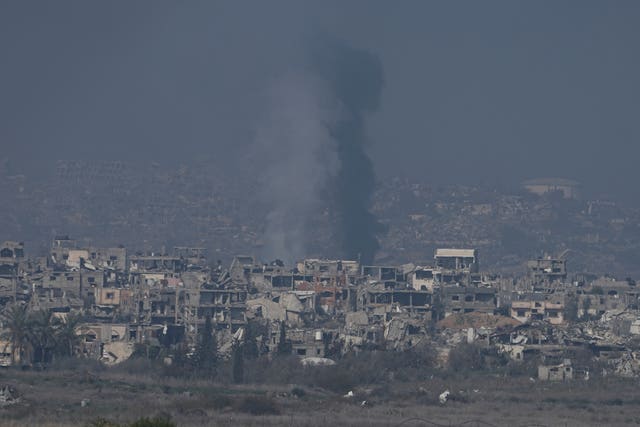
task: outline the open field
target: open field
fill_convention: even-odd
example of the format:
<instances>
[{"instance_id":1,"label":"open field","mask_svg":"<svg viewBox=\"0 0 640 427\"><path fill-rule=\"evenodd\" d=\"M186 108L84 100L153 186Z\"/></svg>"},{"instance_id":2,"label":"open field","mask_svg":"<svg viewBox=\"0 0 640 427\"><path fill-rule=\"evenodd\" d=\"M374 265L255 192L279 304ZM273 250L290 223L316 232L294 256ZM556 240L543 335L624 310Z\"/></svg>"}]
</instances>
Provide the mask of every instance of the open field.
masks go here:
<instances>
[{"instance_id":1,"label":"open field","mask_svg":"<svg viewBox=\"0 0 640 427\"><path fill-rule=\"evenodd\" d=\"M355 389L353 399L323 390L292 385L262 386L217 384L209 382L144 376L106 370L98 373L71 371L25 372L4 369L0 374L0 384L9 384L21 394L20 402L0 409L0 425L9 427L28 426L66 426L91 425L101 418L120 423L130 422L141 417L168 416L179 426L273 426L280 425L303 426L324 426L328 424L354 426L377 425L429 426L482 425L538 426L631 425L640 424L640 392L637 381L608 378L585 382L557 383L532 382L527 378L501 378L485 375L464 379L435 379L422 382L396 382L389 385ZM443 406L438 401L438 395L446 389L451 390L453 399ZM84 406L80 405L83 399L88 403Z\"/></svg>"}]
</instances>

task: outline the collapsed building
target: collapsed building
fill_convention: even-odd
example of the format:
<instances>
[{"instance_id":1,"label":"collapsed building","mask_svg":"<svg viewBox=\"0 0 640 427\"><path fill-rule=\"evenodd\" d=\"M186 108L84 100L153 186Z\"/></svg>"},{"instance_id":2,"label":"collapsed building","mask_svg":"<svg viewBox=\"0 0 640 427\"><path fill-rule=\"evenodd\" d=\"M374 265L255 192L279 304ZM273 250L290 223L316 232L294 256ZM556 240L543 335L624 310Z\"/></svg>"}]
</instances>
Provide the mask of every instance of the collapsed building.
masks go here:
<instances>
[{"instance_id":1,"label":"collapsed building","mask_svg":"<svg viewBox=\"0 0 640 427\"><path fill-rule=\"evenodd\" d=\"M5 241L0 248L0 303L5 304L10 301L15 301L18 290L18 280L21 273L21 264L24 259L24 242Z\"/></svg>"},{"instance_id":2,"label":"collapsed building","mask_svg":"<svg viewBox=\"0 0 640 427\"><path fill-rule=\"evenodd\" d=\"M436 347L444 358L452 347L464 341L494 348L514 361L540 360L539 379L564 381L583 376L584 369L572 362L580 351L587 351L619 375L635 376L640 370L634 339L640 336L640 318L637 313L639 294L633 280L618 281L605 278L569 281L564 256L538 258L528 262L523 277L508 278L482 272L477 249L435 249L433 264L361 265L355 260L305 259L288 268L279 260L264 264L252 256L235 256L227 269L219 262L210 265L204 248L180 246L167 251L129 253L126 248L83 247L67 236L56 236L46 258L32 260L25 257L24 243L6 241L0 248L0 301L5 307L13 303L27 304L30 310L46 310L61 318L80 311L86 320L78 330L82 343L77 353L112 364L127 359L139 344L169 347L184 343L192 349L207 319L212 319L223 355L230 354L233 342L244 339L248 330L260 324L260 345L260 351L268 354L286 350L299 357L324 359L348 352L374 349L405 350L427 343ZM0 364L11 364L12 348L7 345L0 349Z\"/></svg>"},{"instance_id":3,"label":"collapsed building","mask_svg":"<svg viewBox=\"0 0 640 427\"><path fill-rule=\"evenodd\" d=\"M519 300L511 302L510 316L524 323L535 321L546 321L555 325L560 325L564 323L564 312L565 306L563 301L550 301L546 295L542 294L528 294L530 295L520 296Z\"/></svg>"}]
</instances>

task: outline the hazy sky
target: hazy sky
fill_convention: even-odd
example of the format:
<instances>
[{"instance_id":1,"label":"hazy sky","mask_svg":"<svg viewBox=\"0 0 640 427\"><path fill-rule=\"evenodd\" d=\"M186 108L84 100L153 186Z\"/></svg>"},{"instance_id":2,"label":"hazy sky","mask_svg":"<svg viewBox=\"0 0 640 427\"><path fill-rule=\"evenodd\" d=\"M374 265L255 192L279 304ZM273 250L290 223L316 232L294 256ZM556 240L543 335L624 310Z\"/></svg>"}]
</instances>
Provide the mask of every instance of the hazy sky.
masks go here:
<instances>
[{"instance_id":1,"label":"hazy sky","mask_svg":"<svg viewBox=\"0 0 640 427\"><path fill-rule=\"evenodd\" d=\"M254 137L256 123L268 105L264 98L273 79L299 65L305 54L305 35L318 31L377 54L384 68L385 82L379 110L366 123L372 143L369 149L379 176L404 175L436 183L508 183L531 177L558 176L578 179L594 190L639 200L636 172L640 149L640 2L636 1L373 1L89 1L51 1L3 0L0 4L0 157L9 157L16 169L36 170L59 158L156 159L170 163L212 156L228 156L230 166L239 161Z\"/></svg>"}]
</instances>

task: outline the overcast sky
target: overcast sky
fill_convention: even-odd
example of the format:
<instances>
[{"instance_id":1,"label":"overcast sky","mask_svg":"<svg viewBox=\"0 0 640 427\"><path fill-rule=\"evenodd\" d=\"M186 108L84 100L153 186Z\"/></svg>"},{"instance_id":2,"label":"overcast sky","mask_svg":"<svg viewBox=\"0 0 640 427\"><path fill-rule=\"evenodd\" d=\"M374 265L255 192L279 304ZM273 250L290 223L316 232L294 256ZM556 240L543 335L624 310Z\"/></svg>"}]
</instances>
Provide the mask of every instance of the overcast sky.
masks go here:
<instances>
[{"instance_id":1,"label":"overcast sky","mask_svg":"<svg viewBox=\"0 0 640 427\"><path fill-rule=\"evenodd\" d=\"M319 31L379 55L386 80L379 110L368 118L367 127L372 142L369 149L379 176L405 175L432 183L516 183L525 178L555 176L578 179L594 191L638 201L637 167L640 149L640 2L636 1L359 1L87 1L48 1L6 0L0 1L0 157L9 158L16 169L33 172L60 158L156 159L170 164L215 156L227 156L229 166L239 162L254 137L256 123L266 107L265 96L272 81L304 61L306 35Z\"/></svg>"}]
</instances>

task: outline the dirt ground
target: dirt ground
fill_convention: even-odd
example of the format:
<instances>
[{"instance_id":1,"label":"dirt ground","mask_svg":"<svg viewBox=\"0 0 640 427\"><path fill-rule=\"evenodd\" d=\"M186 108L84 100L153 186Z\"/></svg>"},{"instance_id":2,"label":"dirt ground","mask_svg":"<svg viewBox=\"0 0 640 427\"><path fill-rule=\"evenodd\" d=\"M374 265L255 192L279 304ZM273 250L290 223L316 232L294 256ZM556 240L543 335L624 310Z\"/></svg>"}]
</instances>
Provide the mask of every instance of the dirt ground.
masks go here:
<instances>
[{"instance_id":1,"label":"dirt ground","mask_svg":"<svg viewBox=\"0 0 640 427\"><path fill-rule=\"evenodd\" d=\"M97 373L70 371L25 372L16 370L1 370L0 385L11 385L20 396L19 402L0 407L0 425L9 427L26 426L89 426L100 418L120 423L130 422L142 416L168 416L179 426L322 426L333 425L360 426L608 426L640 424L640 389L638 381L613 378L562 383L544 383L525 378L503 378L485 375L464 379L449 379L435 378L429 381L396 383L352 390L354 397L348 397L318 389L288 385L264 386L215 384L210 382L151 377L106 371ZM445 389L452 393L445 405L440 403L438 397Z\"/></svg>"}]
</instances>

